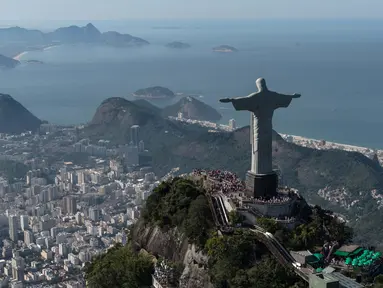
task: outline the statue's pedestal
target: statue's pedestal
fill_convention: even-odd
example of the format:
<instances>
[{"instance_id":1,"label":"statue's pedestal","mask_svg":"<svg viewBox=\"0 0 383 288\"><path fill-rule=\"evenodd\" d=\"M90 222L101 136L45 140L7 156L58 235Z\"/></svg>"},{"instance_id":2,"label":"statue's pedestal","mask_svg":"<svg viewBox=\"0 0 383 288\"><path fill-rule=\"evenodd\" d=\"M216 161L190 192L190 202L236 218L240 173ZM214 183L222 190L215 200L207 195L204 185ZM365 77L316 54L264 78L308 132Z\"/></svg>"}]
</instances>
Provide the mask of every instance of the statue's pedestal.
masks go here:
<instances>
[{"instance_id":1,"label":"statue's pedestal","mask_svg":"<svg viewBox=\"0 0 383 288\"><path fill-rule=\"evenodd\" d=\"M250 196L255 197L261 197L274 196L277 194L278 178L277 174L275 172L268 174L255 174L250 171L247 171L245 183L246 185L246 189Z\"/></svg>"}]
</instances>

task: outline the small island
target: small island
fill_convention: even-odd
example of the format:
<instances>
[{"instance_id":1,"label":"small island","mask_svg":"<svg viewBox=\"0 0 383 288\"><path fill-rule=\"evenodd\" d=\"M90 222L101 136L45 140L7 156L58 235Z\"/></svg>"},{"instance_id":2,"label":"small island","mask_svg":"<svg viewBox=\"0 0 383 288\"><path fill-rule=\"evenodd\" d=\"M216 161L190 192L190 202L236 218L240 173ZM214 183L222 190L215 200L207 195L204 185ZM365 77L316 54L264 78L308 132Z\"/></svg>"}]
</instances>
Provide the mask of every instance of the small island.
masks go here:
<instances>
[{"instance_id":1,"label":"small island","mask_svg":"<svg viewBox=\"0 0 383 288\"><path fill-rule=\"evenodd\" d=\"M153 86L155 87L151 87L137 90L133 95L134 97L144 99L169 99L175 97L175 93L169 89L164 87L158 86Z\"/></svg>"},{"instance_id":2,"label":"small island","mask_svg":"<svg viewBox=\"0 0 383 288\"><path fill-rule=\"evenodd\" d=\"M169 43L166 45L166 47L176 49L183 49L190 48L191 46L190 44L176 41Z\"/></svg>"},{"instance_id":3,"label":"small island","mask_svg":"<svg viewBox=\"0 0 383 288\"><path fill-rule=\"evenodd\" d=\"M43 64L45 63L39 60L26 60L25 63L32 64Z\"/></svg>"},{"instance_id":4,"label":"small island","mask_svg":"<svg viewBox=\"0 0 383 288\"><path fill-rule=\"evenodd\" d=\"M238 50L234 47L227 45L221 45L213 48L213 52L224 53L228 53L237 52Z\"/></svg>"}]
</instances>

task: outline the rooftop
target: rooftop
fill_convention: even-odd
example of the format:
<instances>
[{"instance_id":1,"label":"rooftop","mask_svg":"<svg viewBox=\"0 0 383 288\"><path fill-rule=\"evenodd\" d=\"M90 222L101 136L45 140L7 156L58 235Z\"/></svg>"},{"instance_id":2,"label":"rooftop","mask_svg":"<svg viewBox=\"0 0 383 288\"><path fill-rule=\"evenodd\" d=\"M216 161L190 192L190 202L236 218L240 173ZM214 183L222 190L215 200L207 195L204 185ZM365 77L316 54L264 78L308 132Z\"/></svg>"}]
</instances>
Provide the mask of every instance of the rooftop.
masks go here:
<instances>
[{"instance_id":1,"label":"rooftop","mask_svg":"<svg viewBox=\"0 0 383 288\"><path fill-rule=\"evenodd\" d=\"M347 277L342 274L338 272L334 272L330 274L332 276L340 282L341 287L354 288L360 288L364 287L362 284L358 283L352 279L348 277Z\"/></svg>"},{"instance_id":2,"label":"rooftop","mask_svg":"<svg viewBox=\"0 0 383 288\"><path fill-rule=\"evenodd\" d=\"M359 248L361 247L358 245L345 245L341 246L338 250L339 251L349 253L353 252Z\"/></svg>"},{"instance_id":3,"label":"rooftop","mask_svg":"<svg viewBox=\"0 0 383 288\"><path fill-rule=\"evenodd\" d=\"M309 251L307 250L303 250L305 251L290 251L293 252L302 256L309 256L313 254Z\"/></svg>"}]
</instances>

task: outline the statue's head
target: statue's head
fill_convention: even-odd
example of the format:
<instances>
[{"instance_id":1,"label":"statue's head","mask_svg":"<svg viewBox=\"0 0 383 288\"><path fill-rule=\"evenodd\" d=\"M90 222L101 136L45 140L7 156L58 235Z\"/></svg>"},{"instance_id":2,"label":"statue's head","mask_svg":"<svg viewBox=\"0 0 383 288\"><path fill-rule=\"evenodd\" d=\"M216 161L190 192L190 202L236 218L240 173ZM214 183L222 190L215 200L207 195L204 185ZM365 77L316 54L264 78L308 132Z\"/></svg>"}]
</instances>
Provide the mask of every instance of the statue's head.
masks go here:
<instances>
[{"instance_id":1,"label":"statue's head","mask_svg":"<svg viewBox=\"0 0 383 288\"><path fill-rule=\"evenodd\" d=\"M266 82L264 78L258 78L256 81L256 85L259 91L267 90Z\"/></svg>"}]
</instances>

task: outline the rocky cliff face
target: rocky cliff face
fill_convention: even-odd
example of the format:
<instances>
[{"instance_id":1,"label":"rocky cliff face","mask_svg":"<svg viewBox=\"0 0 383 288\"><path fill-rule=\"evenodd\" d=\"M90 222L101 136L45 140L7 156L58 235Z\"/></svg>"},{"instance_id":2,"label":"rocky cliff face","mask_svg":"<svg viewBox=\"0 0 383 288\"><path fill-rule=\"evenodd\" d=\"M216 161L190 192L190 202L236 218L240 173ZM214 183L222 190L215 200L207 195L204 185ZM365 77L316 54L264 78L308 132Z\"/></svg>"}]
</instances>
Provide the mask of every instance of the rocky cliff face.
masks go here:
<instances>
[{"instance_id":1,"label":"rocky cliff face","mask_svg":"<svg viewBox=\"0 0 383 288\"><path fill-rule=\"evenodd\" d=\"M155 255L157 255L175 262L182 262L184 265L184 269L180 279L180 283L179 287L186 288L193 288L197 287L206 288L213 288L208 273L207 266L208 258L192 244L188 244L188 239L183 236L177 229L171 229L164 233L160 228L151 226L146 226L142 223L138 222L133 232L133 240L142 248Z\"/></svg>"}]
</instances>

